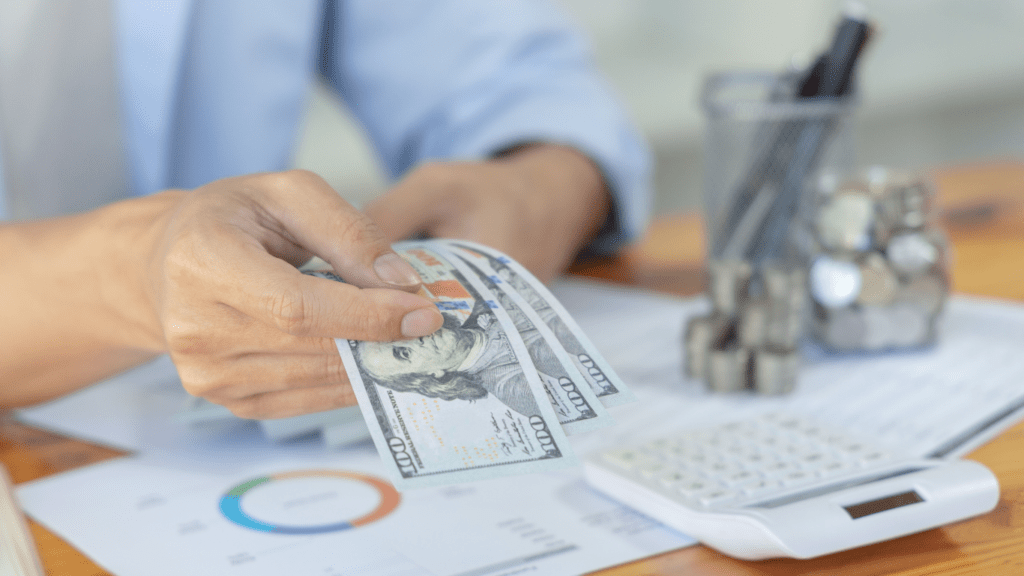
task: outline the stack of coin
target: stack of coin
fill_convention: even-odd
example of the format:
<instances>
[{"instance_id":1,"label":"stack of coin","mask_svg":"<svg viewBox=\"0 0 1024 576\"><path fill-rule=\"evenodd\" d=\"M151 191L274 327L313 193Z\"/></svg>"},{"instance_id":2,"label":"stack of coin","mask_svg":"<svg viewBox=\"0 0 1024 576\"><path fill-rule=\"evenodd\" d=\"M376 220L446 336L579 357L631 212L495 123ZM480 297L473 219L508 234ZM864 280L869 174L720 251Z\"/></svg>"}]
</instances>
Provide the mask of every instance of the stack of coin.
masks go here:
<instances>
[{"instance_id":1,"label":"stack of coin","mask_svg":"<svg viewBox=\"0 0 1024 576\"><path fill-rule=\"evenodd\" d=\"M807 296L805 270L801 267L767 264L755 271L749 262L738 260L711 260L708 264L708 279L707 290L713 309L709 315L691 318L688 322L685 334L686 372L689 377L705 381L711 390L721 392L752 390L765 394L781 394L791 391L795 384L799 360L796 347L804 332L804 314Z\"/></svg>"},{"instance_id":2,"label":"stack of coin","mask_svg":"<svg viewBox=\"0 0 1024 576\"><path fill-rule=\"evenodd\" d=\"M813 309L810 333L824 346L837 351L869 351L899 349L930 344L935 340L937 322L948 294L948 242L934 220L935 193L931 184L924 178L892 173L876 168L858 179L840 185L834 193L827 195L814 213L812 227L818 250L809 267L809 285Z\"/></svg>"}]
</instances>

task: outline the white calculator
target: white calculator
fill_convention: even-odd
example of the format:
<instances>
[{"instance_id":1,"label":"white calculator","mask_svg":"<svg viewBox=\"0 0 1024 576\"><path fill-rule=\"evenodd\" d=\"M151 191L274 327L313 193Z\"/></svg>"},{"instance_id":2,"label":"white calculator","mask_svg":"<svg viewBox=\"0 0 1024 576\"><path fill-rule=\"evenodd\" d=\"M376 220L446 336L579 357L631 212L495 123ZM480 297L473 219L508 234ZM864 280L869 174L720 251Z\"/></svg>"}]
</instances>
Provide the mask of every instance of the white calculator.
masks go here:
<instances>
[{"instance_id":1,"label":"white calculator","mask_svg":"<svg viewBox=\"0 0 1024 576\"><path fill-rule=\"evenodd\" d=\"M801 417L778 413L601 452L584 462L588 483L615 499L730 556L748 560L776 557L809 558L918 532L993 510L999 498L998 480L986 467L974 461L908 458Z\"/></svg>"}]
</instances>

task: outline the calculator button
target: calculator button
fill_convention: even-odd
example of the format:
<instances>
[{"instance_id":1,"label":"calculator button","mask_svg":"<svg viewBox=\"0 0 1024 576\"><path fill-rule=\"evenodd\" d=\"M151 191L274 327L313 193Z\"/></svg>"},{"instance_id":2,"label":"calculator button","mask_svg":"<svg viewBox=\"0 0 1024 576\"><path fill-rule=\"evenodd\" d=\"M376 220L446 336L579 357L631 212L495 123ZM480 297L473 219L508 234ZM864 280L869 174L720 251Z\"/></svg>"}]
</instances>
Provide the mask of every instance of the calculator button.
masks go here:
<instances>
[{"instance_id":1,"label":"calculator button","mask_svg":"<svg viewBox=\"0 0 1024 576\"><path fill-rule=\"evenodd\" d=\"M791 461L785 460L775 460L765 464L762 469L766 474L773 475L780 475L788 473L795 469L795 465Z\"/></svg>"},{"instance_id":2,"label":"calculator button","mask_svg":"<svg viewBox=\"0 0 1024 576\"><path fill-rule=\"evenodd\" d=\"M869 465L874 465L885 461L889 459L889 455L884 452L876 450L872 450L861 455L859 460L862 464Z\"/></svg>"},{"instance_id":3,"label":"calculator button","mask_svg":"<svg viewBox=\"0 0 1024 576\"><path fill-rule=\"evenodd\" d=\"M814 479L814 475L810 472L801 470L793 470L783 475L779 478L782 483L788 487L806 483L807 482Z\"/></svg>"},{"instance_id":4,"label":"calculator button","mask_svg":"<svg viewBox=\"0 0 1024 576\"><path fill-rule=\"evenodd\" d=\"M853 461L838 459L830 459L825 462L819 467L816 470L819 476L830 476L842 473L853 469L855 465Z\"/></svg>"},{"instance_id":5,"label":"calculator button","mask_svg":"<svg viewBox=\"0 0 1024 576\"><path fill-rule=\"evenodd\" d=\"M670 448L674 446L674 444L670 439L664 438L660 438L650 442L644 446L645 449L657 452L663 451Z\"/></svg>"},{"instance_id":6,"label":"calculator button","mask_svg":"<svg viewBox=\"0 0 1024 576\"><path fill-rule=\"evenodd\" d=\"M699 494L720 488L716 484L706 480L694 478L689 479L679 483L674 486L677 492L688 498L692 498Z\"/></svg>"},{"instance_id":7,"label":"calculator button","mask_svg":"<svg viewBox=\"0 0 1024 576\"><path fill-rule=\"evenodd\" d=\"M801 467L805 469L812 470L818 469L830 461L829 455L823 452L817 451L805 453L799 456L799 462Z\"/></svg>"},{"instance_id":8,"label":"calculator button","mask_svg":"<svg viewBox=\"0 0 1024 576\"><path fill-rule=\"evenodd\" d=\"M788 430L794 431L798 430L802 427L803 423L800 419L793 417L783 417L775 421L776 426Z\"/></svg>"},{"instance_id":9,"label":"calculator button","mask_svg":"<svg viewBox=\"0 0 1024 576\"><path fill-rule=\"evenodd\" d=\"M819 438L824 437L826 433L822 428L818 426L813 424L809 424L804 426L801 431L806 437L813 438Z\"/></svg>"},{"instance_id":10,"label":"calculator button","mask_svg":"<svg viewBox=\"0 0 1024 576\"><path fill-rule=\"evenodd\" d=\"M748 453L755 449L754 447L744 444L735 443L737 444L732 444L725 447L724 452L730 456L739 457L744 456Z\"/></svg>"},{"instance_id":11,"label":"calculator button","mask_svg":"<svg viewBox=\"0 0 1024 576\"><path fill-rule=\"evenodd\" d=\"M805 454L812 453L818 450L817 446L802 442L791 442L779 447L778 451L791 457L796 458L800 458Z\"/></svg>"},{"instance_id":12,"label":"calculator button","mask_svg":"<svg viewBox=\"0 0 1024 576\"><path fill-rule=\"evenodd\" d=\"M704 506L709 506L720 505L735 500L737 496L736 493L728 490L720 489L717 489L697 495L696 500Z\"/></svg>"},{"instance_id":13,"label":"calculator button","mask_svg":"<svg viewBox=\"0 0 1024 576\"><path fill-rule=\"evenodd\" d=\"M650 479L671 469L670 466L664 462L654 461L646 462L639 464L635 467L636 472L646 479Z\"/></svg>"},{"instance_id":14,"label":"calculator button","mask_svg":"<svg viewBox=\"0 0 1024 576\"><path fill-rule=\"evenodd\" d=\"M629 449L627 450L618 450L603 453L602 457L605 461L614 466L626 470L632 470L641 460L641 455L639 451Z\"/></svg>"},{"instance_id":15,"label":"calculator button","mask_svg":"<svg viewBox=\"0 0 1024 576\"><path fill-rule=\"evenodd\" d=\"M683 471L675 470L657 476L657 480L664 488L671 489L675 488L679 485L686 484L692 482L704 482Z\"/></svg>"},{"instance_id":16,"label":"calculator button","mask_svg":"<svg viewBox=\"0 0 1024 576\"><path fill-rule=\"evenodd\" d=\"M692 453L694 454L689 454L676 461L688 466L699 468L707 466L715 458L705 453Z\"/></svg>"},{"instance_id":17,"label":"calculator button","mask_svg":"<svg viewBox=\"0 0 1024 576\"><path fill-rule=\"evenodd\" d=\"M742 485L738 487L746 496L758 496L767 493L769 493L781 487L781 483L775 480L759 478Z\"/></svg>"},{"instance_id":18,"label":"calculator button","mask_svg":"<svg viewBox=\"0 0 1024 576\"><path fill-rule=\"evenodd\" d=\"M746 463L754 467L759 467L763 465L768 461L768 457L764 454L758 451L759 452L754 452L747 455L741 459Z\"/></svg>"},{"instance_id":19,"label":"calculator button","mask_svg":"<svg viewBox=\"0 0 1024 576\"><path fill-rule=\"evenodd\" d=\"M840 449L850 455L857 456L870 450L869 447L862 443L857 441L851 441L841 445Z\"/></svg>"},{"instance_id":20,"label":"calculator button","mask_svg":"<svg viewBox=\"0 0 1024 576\"><path fill-rule=\"evenodd\" d=\"M708 471L708 473L717 476L724 476L741 471L743 468L738 463L726 460L717 460L707 464L704 468Z\"/></svg>"},{"instance_id":21,"label":"calculator button","mask_svg":"<svg viewBox=\"0 0 1024 576\"><path fill-rule=\"evenodd\" d=\"M741 470L725 475L722 479L723 483L729 486L734 486L751 482L760 478L760 475L750 470Z\"/></svg>"},{"instance_id":22,"label":"calculator button","mask_svg":"<svg viewBox=\"0 0 1024 576\"><path fill-rule=\"evenodd\" d=\"M685 441L678 441L674 442L669 442L657 449L665 454L678 455L686 455L694 450L694 445Z\"/></svg>"},{"instance_id":23,"label":"calculator button","mask_svg":"<svg viewBox=\"0 0 1024 576\"><path fill-rule=\"evenodd\" d=\"M855 442L844 435L833 433L828 433L823 439L823 441L831 446L835 447L840 448L846 445Z\"/></svg>"}]
</instances>

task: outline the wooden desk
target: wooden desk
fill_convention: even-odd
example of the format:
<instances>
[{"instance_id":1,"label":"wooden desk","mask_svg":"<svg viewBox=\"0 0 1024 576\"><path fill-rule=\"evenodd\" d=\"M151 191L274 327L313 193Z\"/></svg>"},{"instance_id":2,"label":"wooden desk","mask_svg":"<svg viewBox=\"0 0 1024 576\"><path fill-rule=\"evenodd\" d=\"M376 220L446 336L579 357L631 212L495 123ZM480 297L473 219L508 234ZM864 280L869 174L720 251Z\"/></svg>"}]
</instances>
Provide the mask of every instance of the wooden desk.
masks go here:
<instances>
[{"instance_id":1,"label":"wooden desk","mask_svg":"<svg viewBox=\"0 0 1024 576\"><path fill-rule=\"evenodd\" d=\"M596 573L604 576L705 575L724 576L821 574L887 575L982 574L1024 574L1024 424L1019 425L970 455L987 466L998 476L1003 494L996 510L984 516L904 538L811 560L736 561L700 545ZM937 173L944 223L954 246L953 287L959 292L1024 300L1024 163L959 168ZM579 262L571 273L682 295L694 295L703 289L703 232L697 215L682 215L657 219L642 242L618 258ZM0 415L0 457L16 484L118 456L119 452L38 430ZM55 576L105 576L109 574L43 527L31 521L31 528L48 574Z\"/></svg>"}]
</instances>

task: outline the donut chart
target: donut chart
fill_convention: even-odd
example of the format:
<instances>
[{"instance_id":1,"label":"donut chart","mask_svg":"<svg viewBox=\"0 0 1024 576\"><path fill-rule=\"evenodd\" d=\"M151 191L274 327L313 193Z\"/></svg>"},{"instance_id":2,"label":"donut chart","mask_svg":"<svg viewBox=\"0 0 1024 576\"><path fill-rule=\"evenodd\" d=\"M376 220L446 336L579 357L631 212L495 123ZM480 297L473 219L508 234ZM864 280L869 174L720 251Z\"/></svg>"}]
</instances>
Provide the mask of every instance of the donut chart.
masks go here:
<instances>
[{"instance_id":1,"label":"donut chart","mask_svg":"<svg viewBox=\"0 0 1024 576\"><path fill-rule=\"evenodd\" d=\"M335 532L359 527L380 520L396 509L402 497L389 482L376 477L354 472L330 470L300 470L274 474L251 479L228 490L220 499L219 507L223 515L234 524L257 531L290 535L309 535ZM318 477L333 477L356 481L374 488L379 495L379 503L375 509L359 517L333 523L303 526L273 524L253 517L242 510L242 501L245 495L252 490L271 482L300 478L315 478Z\"/></svg>"}]
</instances>

